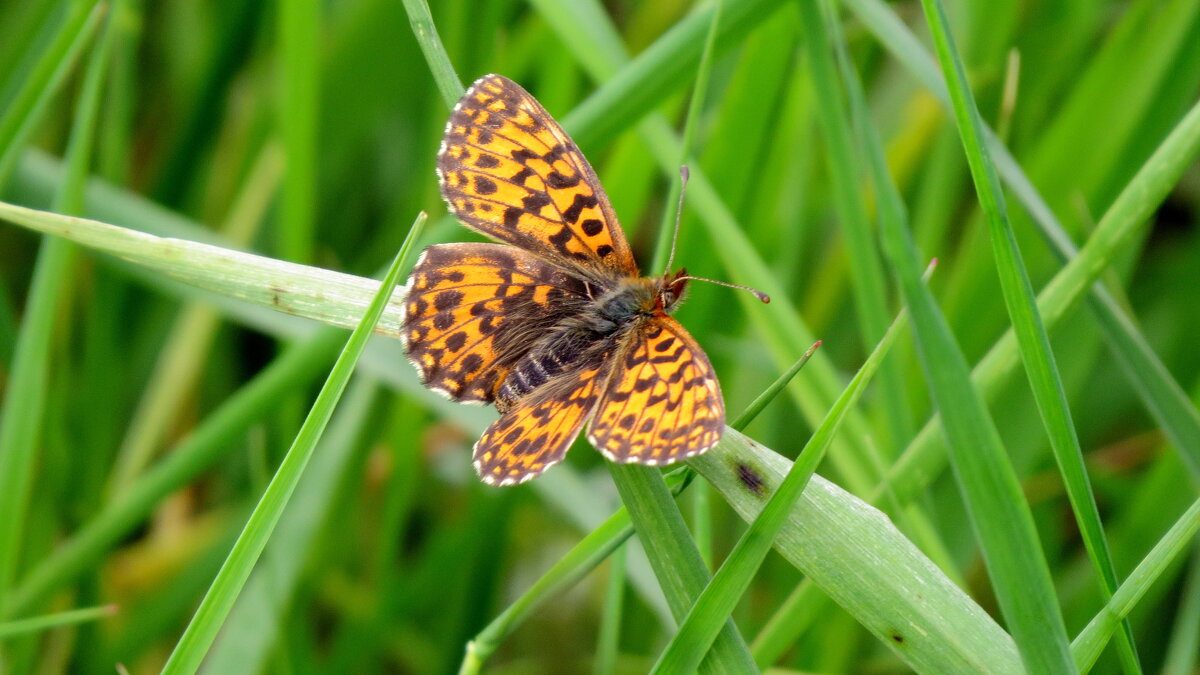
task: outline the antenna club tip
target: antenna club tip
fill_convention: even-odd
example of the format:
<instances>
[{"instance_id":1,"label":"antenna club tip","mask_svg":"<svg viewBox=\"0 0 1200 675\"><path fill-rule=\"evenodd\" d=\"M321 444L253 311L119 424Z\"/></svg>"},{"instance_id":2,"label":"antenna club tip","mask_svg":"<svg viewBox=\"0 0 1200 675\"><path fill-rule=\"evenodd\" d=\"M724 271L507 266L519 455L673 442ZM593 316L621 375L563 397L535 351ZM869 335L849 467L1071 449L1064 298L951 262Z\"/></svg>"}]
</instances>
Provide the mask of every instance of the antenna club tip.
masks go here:
<instances>
[{"instance_id":1,"label":"antenna club tip","mask_svg":"<svg viewBox=\"0 0 1200 675\"><path fill-rule=\"evenodd\" d=\"M771 300L770 296L765 293L758 291L754 291L755 296L764 304L769 304Z\"/></svg>"},{"instance_id":2,"label":"antenna club tip","mask_svg":"<svg viewBox=\"0 0 1200 675\"><path fill-rule=\"evenodd\" d=\"M686 164L680 166L679 172L682 180L685 182L690 178L690 170Z\"/></svg>"}]
</instances>

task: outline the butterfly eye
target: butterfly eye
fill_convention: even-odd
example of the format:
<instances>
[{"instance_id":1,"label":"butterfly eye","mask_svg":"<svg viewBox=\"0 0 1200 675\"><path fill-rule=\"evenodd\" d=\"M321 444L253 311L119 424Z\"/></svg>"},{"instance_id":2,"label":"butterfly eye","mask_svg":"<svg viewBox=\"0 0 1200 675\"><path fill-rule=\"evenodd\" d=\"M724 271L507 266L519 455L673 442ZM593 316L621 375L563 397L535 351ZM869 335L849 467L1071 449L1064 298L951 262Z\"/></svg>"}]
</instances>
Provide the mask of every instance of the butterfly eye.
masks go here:
<instances>
[{"instance_id":1,"label":"butterfly eye","mask_svg":"<svg viewBox=\"0 0 1200 675\"><path fill-rule=\"evenodd\" d=\"M663 309L667 309L680 300L685 290L687 279L676 279L663 287L660 296Z\"/></svg>"}]
</instances>

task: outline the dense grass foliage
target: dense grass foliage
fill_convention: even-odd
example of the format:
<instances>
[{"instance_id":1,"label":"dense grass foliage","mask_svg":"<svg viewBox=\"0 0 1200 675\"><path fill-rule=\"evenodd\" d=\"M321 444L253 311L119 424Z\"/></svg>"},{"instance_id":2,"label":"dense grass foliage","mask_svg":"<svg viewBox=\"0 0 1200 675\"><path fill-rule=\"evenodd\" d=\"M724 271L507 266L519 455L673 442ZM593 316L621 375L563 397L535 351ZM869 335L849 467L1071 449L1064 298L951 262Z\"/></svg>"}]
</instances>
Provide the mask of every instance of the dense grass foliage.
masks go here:
<instances>
[{"instance_id":1,"label":"dense grass foliage","mask_svg":"<svg viewBox=\"0 0 1200 675\"><path fill-rule=\"evenodd\" d=\"M0 4L0 585L0 673L129 672L266 672L673 672L673 668L883 673L921 671L1195 673L1200 666L1200 167L1200 5L1193 0L947 0L499 1L177 2L42 0ZM493 71L517 80L560 120L595 166L646 274L660 274L683 162L692 169L676 259L694 275L753 285L773 296L769 306L742 292L694 282L677 316L704 347L719 373L731 424L723 445L681 471L610 466L581 439L562 466L519 488L487 488L471 470L471 446L496 413L449 403L421 387L394 337L395 306L387 308L340 401L335 397L359 352L345 346L420 211L430 215L417 244L480 239L445 214L433 167L450 105L474 78ZM818 338L824 342L798 374L792 366Z\"/></svg>"}]
</instances>

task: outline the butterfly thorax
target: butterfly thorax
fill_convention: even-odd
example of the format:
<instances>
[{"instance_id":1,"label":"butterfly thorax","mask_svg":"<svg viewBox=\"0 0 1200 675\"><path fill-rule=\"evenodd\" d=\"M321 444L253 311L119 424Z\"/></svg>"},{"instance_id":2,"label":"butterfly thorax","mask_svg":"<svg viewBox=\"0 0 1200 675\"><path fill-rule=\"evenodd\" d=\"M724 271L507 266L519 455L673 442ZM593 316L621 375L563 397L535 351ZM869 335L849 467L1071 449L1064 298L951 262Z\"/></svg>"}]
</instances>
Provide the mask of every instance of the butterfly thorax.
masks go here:
<instances>
[{"instance_id":1,"label":"butterfly thorax","mask_svg":"<svg viewBox=\"0 0 1200 675\"><path fill-rule=\"evenodd\" d=\"M504 412L538 388L553 382L558 375L576 370L582 365L607 361L626 333L637 328L641 323L671 310L681 297L684 283L676 278L685 274L682 270L678 274L656 279L627 276L613 279L610 287L598 293L581 310L549 329L515 365L500 387L495 401L498 410Z\"/></svg>"}]
</instances>

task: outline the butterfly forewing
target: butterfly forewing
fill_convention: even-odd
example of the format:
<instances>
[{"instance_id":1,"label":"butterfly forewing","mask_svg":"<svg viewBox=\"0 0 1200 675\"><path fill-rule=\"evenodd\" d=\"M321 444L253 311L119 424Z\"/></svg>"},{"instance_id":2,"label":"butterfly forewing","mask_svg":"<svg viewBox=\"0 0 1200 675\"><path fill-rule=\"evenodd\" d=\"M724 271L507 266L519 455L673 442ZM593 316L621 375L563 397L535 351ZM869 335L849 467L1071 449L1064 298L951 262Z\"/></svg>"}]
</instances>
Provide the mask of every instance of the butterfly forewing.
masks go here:
<instances>
[{"instance_id":1,"label":"butterfly forewing","mask_svg":"<svg viewBox=\"0 0 1200 675\"><path fill-rule=\"evenodd\" d=\"M488 75L475 82L461 99L449 121L438 163L442 193L453 212L467 225L491 237L546 256L636 275L636 263L598 179L578 148L539 103L517 84L499 75Z\"/></svg>"},{"instance_id":2,"label":"butterfly forewing","mask_svg":"<svg viewBox=\"0 0 1200 675\"><path fill-rule=\"evenodd\" d=\"M421 373L424 384L457 400L471 402L491 402L506 375L531 346L529 330L552 326L587 300L585 288L579 280L533 255L509 246L484 243L460 243L431 246L425 251L409 279L402 336L410 359Z\"/></svg>"},{"instance_id":3,"label":"butterfly forewing","mask_svg":"<svg viewBox=\"0 0 1200 675\"><path fill-rule=\"evenodd\" d=\"M538 476L551 466L562 460L594 406L598 396L599 376L604 364L594 361L549 382L517 407L503 415L487 429L475 447L474 462L477 472L485 482L495 485L517 484Z\"/></svg>"},{"instance_id":4,"label":"butterfly forewing","mask_svg":"<svg viewBox=\"0 0 1200 675\"><path fill-rule=\"evenodd\" d=\"M669 316L656 316L646 321L627 338L628 342L613 356L612 370L590 426L589 441L612 461L658 465L673 463L709 450L720 439L724 424L724 408L717 378L705 354L681 325Z\"/></svg>"}]
</instances>

